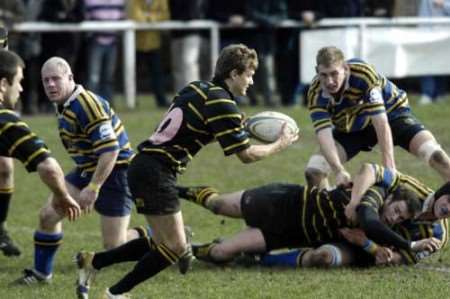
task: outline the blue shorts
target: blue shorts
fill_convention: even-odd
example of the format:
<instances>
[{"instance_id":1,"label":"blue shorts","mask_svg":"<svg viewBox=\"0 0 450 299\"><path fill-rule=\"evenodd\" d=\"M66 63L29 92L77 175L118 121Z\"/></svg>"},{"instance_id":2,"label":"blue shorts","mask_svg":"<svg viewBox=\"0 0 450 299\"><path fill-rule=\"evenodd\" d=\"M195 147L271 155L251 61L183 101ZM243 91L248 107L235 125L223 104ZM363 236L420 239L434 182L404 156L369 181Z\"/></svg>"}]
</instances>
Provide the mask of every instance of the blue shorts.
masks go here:
<instances>
[{"instance_id":1,"label":"blue shorts","mask_svg":"<svg viewBox=\"0 0 450 299\"><path fill-rule=\"evenodd\" d=\"M373 126L370 125L363 130L355 132L345 133L335 130L333 132L334 139L344 148L347 155L347 160L349 160L355 156L361 151L371 151L374 146L378 143L377 135ZM425 128L421 122L410 113L406 113L395 119L389 121L391 129L394 145L399 146L408 151L409 151L409 145L414 136Z\"/></svg>"},{"instance_id":2,"label":"blue shorts","mask_svg":"<svg viewBox=\"0 0 450 299\"><path fill-rule=\"evenodd\" d=\"M113 217L125 216L130 215L132 207L132 201L127 179L127 167L121 167L115 167L101 188L97 199L94 206L95 210L101 215ZM89 184L93 173L87 173L77 169L75 169L65 176L65 180L81 190Z\"/></svg>"}]
</instances>

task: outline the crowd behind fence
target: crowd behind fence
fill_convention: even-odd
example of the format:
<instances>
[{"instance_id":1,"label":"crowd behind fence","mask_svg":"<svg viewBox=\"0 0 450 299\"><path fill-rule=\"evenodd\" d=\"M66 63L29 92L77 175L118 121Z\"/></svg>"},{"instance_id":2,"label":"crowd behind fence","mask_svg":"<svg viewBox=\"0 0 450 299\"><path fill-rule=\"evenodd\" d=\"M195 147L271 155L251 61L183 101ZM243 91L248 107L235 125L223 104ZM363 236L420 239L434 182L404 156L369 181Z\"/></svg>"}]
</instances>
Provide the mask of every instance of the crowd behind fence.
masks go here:
<instances>
[{"instance_id":1,"label":"crowd behind fence","mask_svg":"<svg viewBox=\"0 0 450 299\"><path fill-rule=\"evenodd\" d=\"M205 20L179 21L167 21L151 23L143 23L127 20L123 21L85 21L78 23L66 23L24 22L15 24L12 28L12 32L30 33L37 32L91 32L114 31L122 33L123 53L122 57L123 71L123 87L127 107L134 108L136 104L136 32L143 30L153 30L164 31L197 29L207 32L209 43L209 64L212 71L221 46L221 30L234 30L233 26L223 25L214 21ZM290 28L299 29L300 34L304 32L311 32L323 30L329 28L356 28L358 37L357 48L354 53L364 58L367 52L366 45L367 35L370 34L369 28L407 28L420 31L423 25L434 26L431 32L447 31L450 24L450 18L445 17L439 18L398 17L396 18L367 18L323 19L316 23L312 27L305 27L304 23L292 20L288 20L278 23L277 28ZM298 55L306 50L310 45L309 41L300 38L300 46ZM439 61L448 61L449 57L435 57L432 49L428 54L430 58ZM450 40L444 44L439 44L440 49L448 47L449 51L445 51L450 54ZM249 22L239 28L254 28L255 24ZM439 63L431 63L428 65L438 67ZM314 59L314 57L307 57L306 59ZM289 76L288 73L282 76ZM308 29L304 31L300 29Z\"/></svg>"}]
</instances>

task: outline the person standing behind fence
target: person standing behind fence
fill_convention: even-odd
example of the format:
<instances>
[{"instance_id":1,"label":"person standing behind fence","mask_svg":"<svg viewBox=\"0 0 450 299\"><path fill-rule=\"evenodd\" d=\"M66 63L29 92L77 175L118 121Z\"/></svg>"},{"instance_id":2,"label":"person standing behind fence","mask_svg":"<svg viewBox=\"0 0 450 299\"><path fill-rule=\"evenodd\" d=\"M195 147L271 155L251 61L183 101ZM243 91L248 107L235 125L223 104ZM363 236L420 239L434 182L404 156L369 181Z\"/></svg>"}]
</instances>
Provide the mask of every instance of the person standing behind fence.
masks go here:
<instances>
[{"instance_id":1,"label":"person standing behind fence","mask_svg":"<svg viewBox=\"0 0 450 299\"><path fill-rule=\"evenodd\" d=\"M155 97L157 107L168 107L168 101L165 94L166 79L161 61L161 34L159 31L151 30L147 31L137 31L136 36L136 47L138 55L138 65L145 65L150 70L151 82L151 87ZM168 0L155 0L151 1L145 0L133 0L128 3L128 14L129 18L138 22L156 22L168 20L170 18Z\"/></svg>"},{"instance_id":2,"label":"person standing behind fence","mask_svg":"<svg viewBox=\"0 0 450 299\"><path fill-rule=\"evenodd\" d=\"M419 105L426 105L435 102L439 101L445 92L446 87L446 83L447 77L443 76L429 75L430 76L425 76L420 79L421 91L421 97L419 100ZM450 0L422 0L419 7L418 16L421 17L446 17L450 16Z\"/></svg>"},{"instance_id":3,"label":"person standing behind fence","mask_svg":"<svg viewBox=\"0 0 450 299\"><path fill-rule=\"evenodd\" d=\"M174 76L174 85L175 91L179 91L187 84L192 81L196 81L200 79L200 57L202 42L202 34L197 30L175 30L171 32L171 49L172 69ZM170 0L169 3L171 19L175 21L187 21L204 19L207 11L207 1L203 0Z\"/></svg>"},{"instance_id":4,"label":"person standing behind fence","mask_svg":"<svg viewBox=\"0 0 450 299\"><path fill-rule=\"evenodd\" d=\"M104 98L113 105L113 99L114 73L116 65L118 46L118 36L117 32L109 31L94 32L88 37L87 52L88 57L87 60L87 87ZM94 21L112 21L123 20L125 17L125 0L84 0L85 20Z\"/></svg>"}]
</instances>

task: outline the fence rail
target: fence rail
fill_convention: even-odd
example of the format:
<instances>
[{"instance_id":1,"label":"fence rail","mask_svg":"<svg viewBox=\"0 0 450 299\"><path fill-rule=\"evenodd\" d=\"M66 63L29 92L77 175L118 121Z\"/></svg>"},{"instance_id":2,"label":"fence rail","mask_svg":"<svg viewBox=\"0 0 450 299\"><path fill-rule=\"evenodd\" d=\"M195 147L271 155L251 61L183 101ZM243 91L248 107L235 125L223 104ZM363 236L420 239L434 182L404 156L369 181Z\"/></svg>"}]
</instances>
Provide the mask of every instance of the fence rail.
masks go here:
<instances>
[{"instance_id":1,"label":"fence rail","mask_svg":"<svg viewBox=\"0 0 450 299\"><path fill-rule=\"evenodd\" d=\"M230 26L222 25L214 21L202 20L187 21L189 22L173 21L167 21L155 23L139 23L132 21L88 21L77 23L58 23L36 22L26 22L15 24L11 31L22 32L71 32L118 31L122 32L123 36L123 58L124 72L123 77L125 98L127 107L131 108L135 108L136 90L136 67L135 44L135 32L141 30L159 30L163 31L180 30L190 30L195 29L208 31L210 38L210 50L211 68L213 68L218 55L220 44L220 28L231 28ZM342 27L351 26L359 28L362 42L366 33L366 27L381 26L395 27L400 26L409 26L425 24L432 25L450 25L450 18L411 18L394 18L390 19L382 18L327 19L324 19L314 25L313 29L317 29L331 27ZM300 22L292 20L287 20L280 23L277 27L284 28L305 28L304 24ZM251 23L247 23L242 27L249 28L256 28L255 24Z\"/></svg>"}]
</instances>

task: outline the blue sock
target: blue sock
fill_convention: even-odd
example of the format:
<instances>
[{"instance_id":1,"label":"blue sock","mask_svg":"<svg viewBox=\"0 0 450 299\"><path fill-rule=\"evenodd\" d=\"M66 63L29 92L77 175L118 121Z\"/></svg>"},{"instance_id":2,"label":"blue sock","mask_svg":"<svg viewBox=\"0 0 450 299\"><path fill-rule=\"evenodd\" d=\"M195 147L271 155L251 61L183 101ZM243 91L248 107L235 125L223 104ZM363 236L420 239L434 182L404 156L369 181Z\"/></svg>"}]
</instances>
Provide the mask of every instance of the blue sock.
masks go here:
<instances>
[{"instance_id":1,"label":"blue sock","mask_svg":"<svg viewBox=\"0 0 450 299\"><path fill-rule=\"evenodd\" d=\"M54 257L58 248L62 242L63 233L51 234L36 231L34 235L35 252L34 261L34 269L42 274L47 276L52 273Z\"/></svg>"},{"instance_id":2,"label":"blue sock","mask_svg":"<svg viewBox=\"0 0 450 299\"><path fill-rule=\"evenodd\" d=\"M300 249L298 250L291 250L286 252L273 254L266 254L262 256L261 257L261 265L270 267L273 266L296 267L300 267L300 261L299 259L303 254L306 250L307 249Z\"/></svg>"}]
</instances>

